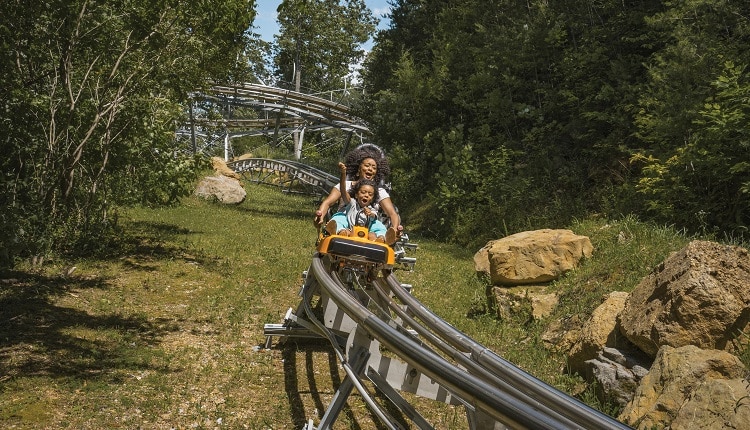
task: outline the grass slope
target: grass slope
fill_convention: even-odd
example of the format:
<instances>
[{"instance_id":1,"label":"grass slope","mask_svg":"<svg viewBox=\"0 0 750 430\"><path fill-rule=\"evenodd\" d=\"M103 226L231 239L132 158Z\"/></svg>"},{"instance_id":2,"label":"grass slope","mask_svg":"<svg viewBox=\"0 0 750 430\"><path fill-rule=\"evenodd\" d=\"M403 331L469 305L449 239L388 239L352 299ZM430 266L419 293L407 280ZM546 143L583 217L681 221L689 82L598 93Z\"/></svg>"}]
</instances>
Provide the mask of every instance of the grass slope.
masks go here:
<instances>
[{"instance_id":1,"label":"grass slope","mask_svg":"<svg viewBox=\"0 0 750 430\"><path fill-rule=\"evenodd\" d=\"M128 210L120 217L123 235L107 255L76 261L53 261L42 268L22 267L0 280L0 427L16 429L215 429L300 429L311 417L317 423L345 374L324 342L292 341L269 350L262 349L264 323L280 323L288 307L297 307L302 272L307 268L314 250L315 232L310 220L317 203L308 197L283 195L273 188L247 185L248 198L241 206L227 207L190 199L173 208ZM473 250L412 237L420 245L415 272L396 272L400 281L414 285L414 294L437 314L535 376L566 391L580 391L581 380L561 374L565 359L541 347L540 335L550 321L577 315L584 319L610 290L628 291L670 252L682 248L688 239L669 228L653 228L629 218L615 222L594 220L577 223L569 228L592 239L595 255L552 286L563 294L561 304L549 321L501 321L482 311L485 305L485 288L473 272ZM466 428L464 410L417 399L436 428ZM370 429L380 427L355 393L337 422L336 428ZM606 405L599 405L584 393L591 404L611 414Z\"/></svg>"}]
</instances>

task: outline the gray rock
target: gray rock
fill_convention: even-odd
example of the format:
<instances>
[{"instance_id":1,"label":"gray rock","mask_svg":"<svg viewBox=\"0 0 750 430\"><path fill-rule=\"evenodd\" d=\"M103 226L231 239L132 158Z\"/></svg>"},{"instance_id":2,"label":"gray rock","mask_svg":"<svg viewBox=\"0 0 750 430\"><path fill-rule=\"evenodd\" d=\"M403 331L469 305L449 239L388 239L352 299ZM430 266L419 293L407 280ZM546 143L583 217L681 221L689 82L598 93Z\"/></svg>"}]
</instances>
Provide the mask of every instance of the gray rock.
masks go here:
<instances>
[{"instance_id":1,"label":"gray rock","mask_svg":"<svg viewBox=\"0 0 750 430\"><path fill-rule=\"evenodd\" d=\"M237 179L232 178L222 175L206 177L200 181L195 191L195 195L206 200L215 201L226 204L240 204L245 200L247 193Z\"/></svg>"}]
</instances>

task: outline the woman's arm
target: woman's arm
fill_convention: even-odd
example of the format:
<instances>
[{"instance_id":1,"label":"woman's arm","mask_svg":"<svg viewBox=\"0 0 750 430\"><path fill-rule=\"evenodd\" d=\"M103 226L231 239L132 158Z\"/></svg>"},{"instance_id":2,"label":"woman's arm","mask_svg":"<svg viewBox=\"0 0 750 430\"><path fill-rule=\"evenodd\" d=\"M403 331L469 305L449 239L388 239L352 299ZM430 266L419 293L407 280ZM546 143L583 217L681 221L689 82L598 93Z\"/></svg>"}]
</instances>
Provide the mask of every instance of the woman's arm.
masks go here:
<instances>
[{"instance_id":1,"label":"woman's arm","mask_svg":"<svg viewBox=\"0 0 750 430\"><path fill-rule=\"evenodd\" d=\"M351 196L346 188L347 170L346 164L339 162L338 164L340 171L340 182L339 189L344 191L340 193L343 200L344 205L348 205L351 200Z\"/></svg>"},{"instance_id":2,"label":"woman's arm","mask_svg":"<svg viewBox=\"0 0 750 430\"><path fill-rule=\"evenodd\" d=\"M401 226L401 222L400 217L395 208L395 207L389 197L379 201L380 208L383 210L390 220L392 227L396 229L398 236L400 236L403 230L403 226Z\"/></svg>"},{"instance_id":3,"label":"woman's arm","mask_svg":"<svg viewBox=\"0 0 750 430\"><path fill-rule=\"evenodd\" d=\"M339 189L333 186L328 196L322 201L318 209L315 213L314 222L315 225L318 226L322 225L324 220L325 215L328 211L331 205L335 204L341 197L341 193Z\"/></svg>"}]
</instances>

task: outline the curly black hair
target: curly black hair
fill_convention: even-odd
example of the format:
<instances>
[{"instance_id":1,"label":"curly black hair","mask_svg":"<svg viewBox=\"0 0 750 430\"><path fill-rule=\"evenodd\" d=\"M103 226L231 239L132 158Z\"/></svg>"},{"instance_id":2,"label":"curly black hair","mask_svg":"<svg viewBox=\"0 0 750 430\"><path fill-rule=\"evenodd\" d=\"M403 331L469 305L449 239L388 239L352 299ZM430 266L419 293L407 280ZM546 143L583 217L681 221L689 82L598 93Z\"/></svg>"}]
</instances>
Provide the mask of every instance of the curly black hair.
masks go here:
<instances>
[{"instance_id":1,"label":"curly black hair","mask_svg":"<svg viewBox=\"0 0 750 430\"><path fill-rule=\"evenodd\" d=\"M377 171L374 180L376 184L383 184L390 173L390 168L389 163L384 153L380 148L373 144L363 144L349 152L346 156L344 161L351 180L358 180L356 176L359 172L360 164L367 158L371 158L375 160L377 164Z\"/></svg>"},{"instance_id":2,"label":"curly black hair","mask_svg":"<svg viewBox=\"0 0 750 430\"><path fill-rule=\"evenodd\" d=\"M363 178L356 181L358 182L353 183L351 187L348 192L351 197L355 198L357 192L362 186L367 185L372 186L374 190L373 198L369 205L374 205L379 199L379 188L376 182L368 179Z\"/></svg>"}]
</instances>

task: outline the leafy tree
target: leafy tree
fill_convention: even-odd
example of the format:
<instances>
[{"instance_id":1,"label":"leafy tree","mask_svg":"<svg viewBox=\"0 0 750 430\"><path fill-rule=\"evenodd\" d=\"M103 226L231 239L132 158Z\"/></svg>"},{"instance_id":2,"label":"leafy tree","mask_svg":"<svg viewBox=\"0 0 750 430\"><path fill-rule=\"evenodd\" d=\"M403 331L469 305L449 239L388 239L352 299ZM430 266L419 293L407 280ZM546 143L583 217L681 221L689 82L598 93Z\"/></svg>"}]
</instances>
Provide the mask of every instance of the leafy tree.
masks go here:
<instances>
[{"instance_id":1,"label":"leafy tree","mask_svg":"<svg viewBox=\"0 0 750 430\"><path fill-rule=\"evenodd\" d=\"M397 194L429 196L414 206L427 205L433 210L422 211L425 223L437 236L457 238L495 237L505 232L567 224L571 218L592 211L619 212L637 206L631 191L632 176L640 173L628 164L629 154L641 145L635 118L648 76L644 66L665 43L664 29L647 25L646 19L665 10L663 2L651 0L633 2L607 1L602 2L488 1L399 0L394 2L390 27L377 35L375 48L366 63L365 82L369 98L364 113L378 137L395 158L394 171L405 173L403 181L394 176ZM488 231L482 219L496 219L504 231Z\"/></svg>"},{"instance_id":2,"label":"leafy tree","mask_svg":"<svg viewBox=\"0 0 750 430\"><path fill-rule=\"evenodd\" d=\"M372 106L369 116L380 141L402 159L395 161L394 172L411 170L409 183L400 182L394 175L394 184L409 190L409 195L430 196L420 204L435 204L434 208L424 212L430 219L424 222L435 235L446 237L475 237L479 234L502 235L502 231L487 231L486 224L475 221L489 217L504 218L523 207L512 207L512 196L528 195L529 181L514 180L513 158L529 152L524 130L534 125L541 114L539 96L548 83L546 58L533 54L534 38L544 33L545 10L514 8L513 2L501 1L482 2L473 0L454 2L433 1L421 2L404 0L394 4L391 27L377 36L376 46L366 64L365 81ZM474 226L472 231L464 226Z\"/></svg>"},{"instance_id":3,"label":"leafy tree","mask_svg":"<svg viewBox=\"0 0 750 430\"><path fill-rule=\"evenodd\" d=\"M374 32L377 21L362 0L283 0L278 9L278 20L281 32L276 36L274 61L278 86L293 88L296 91L312 93L344 88L353 66L361 62L364 55L362 44L368 40ZM302 148L299 132L294 132L294 150L296 158L301 158ZM331 134L342 134L332 130Z\"/></svg>"},{"instance_id":4,"label":"leafy tree","mask_svg":"<svg viewBox=\"0 0 750 430\"><path fill-rule=\"evenodd\" d=\"M175 0L64 1L26 2L11 0L0 4L0 31L3 49L0 53L0 98L4 104L0 119L0 144L3 150L0 207L2 265L12 265L16 256L45 255L51 250L83 249L101 242L96 239L114 224L112 210L119 205L135 203L156 204L173 202L187 191L186 185L193 177L197 161L180 154L174 144L174 126L183 113L181 102L210 79L230 79L246 72L237 62L244 62L246 34L253 17L253 2L239 0L190 2Z\"/></svg>"},{"instance_id":5,"label":"leafy tree","mask_svg":"<svg viewBox=\"0 0 750 430\"><path fill-rule=\"evenodd\" d=\"M352 66L362 61L365 52L362 46L374 33L377 20L362 0L283 0L278 8L278 19L280 31L275 40L276 51L274 60L277 78L283 83L293 82L293 88L298 91L303 88L310 92L315 92L343 88L345 83L344 79L351 73Z\"/></svg>"},{"instance_id":6,"label":"leafy tree","mask_svg":"<svg viewBox=\"0 0 750 430\"><path fill-rule=\"evenodd\" d=\"M668 152L669 156L658 157L639 153L634 158L644 164L644 173L638 184L638 188L646 197L646 208L660 219L669 221L706 233L711 233L721 230L739 237L747 236L750 222L750 133L747 128L747 122L750 117L750 76L745 65L739 66L728 60L722 72L711 85L712 94L707 97L691 125L694 130L683 144Z\"/></svg>"},{"instance_id":7,"label":"leafy tree","mask_svg":"<svg viewBox=\"0 0 750 430\"><path fill-rule=\"evenodd\" d=\"M405 201L402 206L409 209L425 205L423 226L437 236L476 236L477 232L461 227L467 225L480 226L471 220L502 215L503 192L508 174L509 157L521 139L511 114L518 95L513 87L518 84L507 71L515 64L506 60L510 51L519 47L516 43L508 45L523 27L508 14L496 12L507 9L502 1L482 2L469 0L456 2L403 0L393 3L390 28L378 34L375 47L367 61L364 76L371 109L362 110L372 124L378 138L394 157L394 185L397 197L407 194L412 201Z\"/></svg>"},{"instance_id":8,"label":"leafy tree","mask_svg":"<svg viewBox=\"0 0 750 430\"><path fill-rule=\"evenodd\" d=\"M688 2L667 2L668 8L648 18L647 25L661 34L660 48L648 62L648 83L640 98L635 122L642 145L633 157L634 162L643 168L643 174L636 187L645 198L644 206L649 216L695 230L722 231L746 235L750 219L747 212L747 190L749 154L747 147L747 98L748 84L747 59L750 52L750 4L720 0L697 0Z\"/></svg>"}]
</instances>

